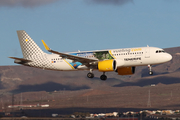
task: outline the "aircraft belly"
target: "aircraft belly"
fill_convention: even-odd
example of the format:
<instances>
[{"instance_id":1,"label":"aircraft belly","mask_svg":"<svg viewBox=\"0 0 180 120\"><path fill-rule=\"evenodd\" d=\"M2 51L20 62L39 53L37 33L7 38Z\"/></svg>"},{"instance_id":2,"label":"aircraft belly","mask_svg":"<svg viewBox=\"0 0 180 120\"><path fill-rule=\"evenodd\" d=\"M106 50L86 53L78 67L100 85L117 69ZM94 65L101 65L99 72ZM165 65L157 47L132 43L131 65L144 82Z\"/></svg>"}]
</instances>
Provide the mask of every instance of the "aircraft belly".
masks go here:
<instances>
[{"instance_id":1,"label":"aircraft belly","mask_svg":"<svg viewBox=\"0 0 180 120\"><path fill-rule=\"evenodd\" d=\"M141 66L142 64L139 60L138 62L136 61L130 61L128 62L124 62L126 63L122 66Z\"/></svg>"}]
</instances>

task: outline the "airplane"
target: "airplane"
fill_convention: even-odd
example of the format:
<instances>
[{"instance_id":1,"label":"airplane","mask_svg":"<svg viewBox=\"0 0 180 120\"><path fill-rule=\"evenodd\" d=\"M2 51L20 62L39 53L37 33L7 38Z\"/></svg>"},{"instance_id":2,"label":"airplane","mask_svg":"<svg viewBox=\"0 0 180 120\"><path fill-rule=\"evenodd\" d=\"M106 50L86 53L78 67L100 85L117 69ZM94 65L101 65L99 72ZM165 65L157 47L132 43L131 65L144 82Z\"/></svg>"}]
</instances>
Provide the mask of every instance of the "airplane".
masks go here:
<instances>
[{"instance_id":1,"label":"airplane","mask_svg":"<svg viewBox=\"0 0 180 120\"><path fill-rule=\"evenodd\" d=\"M144 47L129 48L115 49L99 50L91 51L83 51L64 53L56 51L53 50L48 47L46 43L42 40L42 42L46 50L53 54L48 54L42 51L40 48L27 33L23 30L18 30L17 33L19 40L21 48L23 54L23 58L12 57L8 57L14 59L14 63L15 63L27 66L39 68L48 70L65 71L88 70L90 71L87 75L88 78L93 78L94 76L93 70L97 70L103 73L100 77L101 80L106 80L107 78L108 77L104 74L107 72L111 72L113 71L118 73L118 75L131 75L135 73L135 68L138 66L148 66L149 70L149 74L152 76L153 72L150 66L163 63L170 61L173 57L168 53L166 53L163 49L155 47L148 47L150 46Z\"/></svg>"}]
</instances>

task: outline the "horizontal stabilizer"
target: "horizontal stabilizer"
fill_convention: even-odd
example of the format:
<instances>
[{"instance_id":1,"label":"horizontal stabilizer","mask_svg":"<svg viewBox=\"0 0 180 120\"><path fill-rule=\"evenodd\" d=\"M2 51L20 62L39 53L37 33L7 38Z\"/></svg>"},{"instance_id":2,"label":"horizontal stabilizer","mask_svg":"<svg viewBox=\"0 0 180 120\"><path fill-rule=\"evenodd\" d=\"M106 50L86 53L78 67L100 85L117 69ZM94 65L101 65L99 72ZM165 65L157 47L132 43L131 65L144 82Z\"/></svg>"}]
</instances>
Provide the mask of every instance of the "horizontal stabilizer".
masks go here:
<instances>
[{"instance_id":1,"label":"horizontal stabilizer","mask_svg":"<svg viewBox=\"0 0 180 120\"><path fill-rule=\"evenodd\" d=\"M10 57L8 58L15 59L15 61L13 62L20 64L29 63L27 62L31 62L33 61L22 58Z\"/></svg>"}]
</instances>

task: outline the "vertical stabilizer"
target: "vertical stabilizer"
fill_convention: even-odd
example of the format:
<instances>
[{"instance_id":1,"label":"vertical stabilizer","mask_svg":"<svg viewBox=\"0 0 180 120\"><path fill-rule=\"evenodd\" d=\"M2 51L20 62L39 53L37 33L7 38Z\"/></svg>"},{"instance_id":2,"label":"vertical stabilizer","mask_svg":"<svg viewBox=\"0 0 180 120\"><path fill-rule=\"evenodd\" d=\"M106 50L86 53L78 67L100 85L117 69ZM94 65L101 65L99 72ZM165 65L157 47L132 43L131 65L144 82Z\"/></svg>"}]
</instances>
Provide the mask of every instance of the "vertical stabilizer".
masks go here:
<instances>
[{"instance_id":1,"label":"vertical stabilizer","mask_svg":"<svg viewBox=\"0 0 180 120\"><path fill-rule=\"evenodd\" d=\"M27 33L23 30L19 30L18 32L17 30L17 33L19 40L23 55L24 58L26 59L30 59L30 60L34 58L39 57L44 55L44 53L40 48Z\"/></svg>"}]
</instances>

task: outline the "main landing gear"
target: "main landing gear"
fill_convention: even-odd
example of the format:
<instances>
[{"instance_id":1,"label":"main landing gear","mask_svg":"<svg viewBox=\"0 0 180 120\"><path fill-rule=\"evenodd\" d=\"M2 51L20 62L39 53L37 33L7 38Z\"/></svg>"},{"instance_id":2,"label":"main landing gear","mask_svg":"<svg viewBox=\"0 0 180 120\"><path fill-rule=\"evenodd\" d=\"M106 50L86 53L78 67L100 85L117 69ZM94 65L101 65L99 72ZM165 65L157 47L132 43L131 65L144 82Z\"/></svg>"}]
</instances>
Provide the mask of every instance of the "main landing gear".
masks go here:
<instances>
[{"instance_id":1,"label":"main landing gear","mask_svg":"<svg viewBox=\"0 0 180 120\"><path fill-rule=\"evenodd\" d=\"M88 78L93 78L94 76L94 74L89 72L87 75Z\"/></svg>"},{"instance_id":2,"label":"main landing gear","mask_svg":"<svg viewBox=\"0 0 180 120\"><path fill-rule=\"evenodd\" d=\"M100 76L100 79L104 81L107 79L107 75L106 77L105 72L102 73L104 74Z\"/></svg>"},{"instance_id":3,"label":"main landing gear","mask_svg":"<svg viewBox=\"0 0 180 120\"><path fill-rule=\"evenodd\" d=\"M87 75L88 78L94 78L94 75L92 71L94 70L90 69L90 71ZM100 79L104 81L107 79L107 75L106 77L105 72L102 73L104 74L100 76Z\"/></svg>"},{"instance_id":4,"label":"main landing gear","mask_svg":"<svg viewBox=\"0 0 180 120\"><path fill-rule=\"evenodd\" d=\"M151 69L151 65L148 65L149 71L149 75L153 75L153 73Z\"/></svg>"},{"instance_id":5,"label":"main landing gear","mask_svg":"<svg viewBox=\"0 0 180 120\"><path fill-rule=\"evenodd\" d=\"M94 78L94 75L92 71L94 70L92 69L90 69L90 71L87 75L88 78Z\"/></svg>"}]
</instances>

